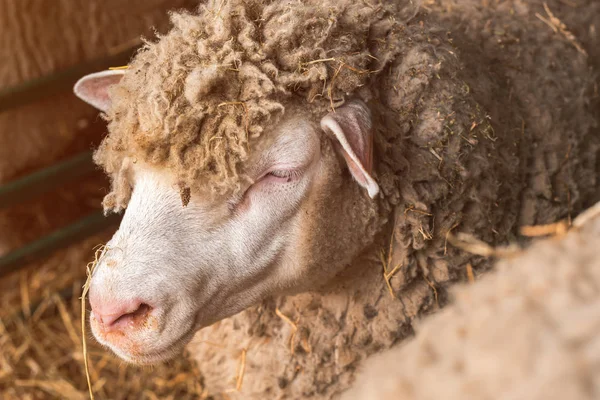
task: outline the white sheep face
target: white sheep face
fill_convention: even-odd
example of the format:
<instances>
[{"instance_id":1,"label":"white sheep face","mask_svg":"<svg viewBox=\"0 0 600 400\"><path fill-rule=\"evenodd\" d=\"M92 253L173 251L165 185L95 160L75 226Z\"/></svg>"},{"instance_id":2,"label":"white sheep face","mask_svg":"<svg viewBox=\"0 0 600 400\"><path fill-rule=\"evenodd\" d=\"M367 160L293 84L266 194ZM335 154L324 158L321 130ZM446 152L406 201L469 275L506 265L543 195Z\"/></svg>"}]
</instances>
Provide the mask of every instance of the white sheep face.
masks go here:
<instances>
[{"instance_id":1,"label":"white sheep face","mask_svg":"<svg viewBox=\"0 0 600 400\"><path fill-rule=\"evenodd\" d=\"M93 274L90 287L91 325L94 336L126 361L146 364L168 359L179 353L197 330L238 312L272 294L305 290L330 279L354 258L370 240L365 234L368 217L376 214L376 204L367 194L375 196L379 188L371 176L371 133L368 109L363 103L353 102L322 119L320 126L301 110L287 112L285 118L257 144L244 166L244 172L252 179L237 198L214 199L194 193L187 207L183 206L176 178L173 174L138 162L131 164L134 186L132 196L119 229L109 243ZM90 100L98 88L106 89L92 76L81 80L75 90L79 96L102 109L110 105L102 94ZM105 74L101 74L102 81L109 82ZM90 88L83 88L91 80Z\"/></svg>"}]
</instances>

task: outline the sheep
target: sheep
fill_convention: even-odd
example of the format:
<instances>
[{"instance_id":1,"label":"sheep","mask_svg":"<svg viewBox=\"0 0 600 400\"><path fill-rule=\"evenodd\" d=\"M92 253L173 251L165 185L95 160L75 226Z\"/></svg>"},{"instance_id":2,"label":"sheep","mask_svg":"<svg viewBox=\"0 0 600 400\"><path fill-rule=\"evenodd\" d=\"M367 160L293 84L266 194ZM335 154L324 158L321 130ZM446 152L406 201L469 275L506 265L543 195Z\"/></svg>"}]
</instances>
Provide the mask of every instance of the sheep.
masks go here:
<instances>
[{"instance_id":1,"label":"sheep","mask_svg":"<svg viewBox=\"0 0 600 400\"><path fill-rule=\"evenodd\" d=\"M146 364L177 357L188 342L210 393L238 394L244 398L328 398L339 394L351 383L356 366L368 356L413 335L411 321L448 303L447 284L462 278L469 263L478 274L489 268L489 261L461 252L446 243L451 231L470 233L494 245L509 241L519 225L552 222L583 209L594 195L597 140L593 131L597 123L589 107L594 77L585 57L566 38L558 37L530 11L514 13L498 6L491 23L511 22L510 41L498 41L497 30L482 33L479 45L473 44L477 34L455 28L433 4L422 10L410 0L384 3L310 0L277 2L229 0L204 2L195 13L172 13L173 30L144 46L124 71L104 71L81 78L74 88L76 95L103 111L110 130L94 157L112 179L112 191L103 199L106 212L125 210L121 226L105 248L90 280L91 327L95 338L127 362ZM565 63L546 62L558 54Z\"/></svg>"},{"instance_id":2,"label":"sheep","mask_svg":"<svg viewBox=\"0 0 600 400\"><path fill-rule=\"evenodd\" d=\"M517 256L498 262L494 272L472 285L463 285L453 288L454 303L416 326L416 336L399 347L372 358L364 365L355 385L341 397L345 400L360 399L492 399L600 399L600 258L597 253L600 240L600 202L589 212L597 215L564 237L541 240Z\"/></svg>"}]
</instances>

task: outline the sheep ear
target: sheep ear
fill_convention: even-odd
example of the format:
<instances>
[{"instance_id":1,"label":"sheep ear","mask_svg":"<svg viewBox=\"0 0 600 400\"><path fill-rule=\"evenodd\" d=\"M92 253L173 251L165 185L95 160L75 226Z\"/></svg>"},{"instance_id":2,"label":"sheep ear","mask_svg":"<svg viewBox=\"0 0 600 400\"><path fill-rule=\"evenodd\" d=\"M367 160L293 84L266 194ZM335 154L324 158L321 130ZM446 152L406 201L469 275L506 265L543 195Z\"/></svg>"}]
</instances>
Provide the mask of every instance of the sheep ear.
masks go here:
<instances>
[{"instance_id":1,"label":"sheep ear","mask_svg":"<svg viewBox=\"0 0 600 400\"><path fill-rule=\"evenodd\" d=\"M373 139L371 115L370 111L365 103L361 101L355 100L345 104L341 107L330 113L323 118L320 123L322 129L334 135L338 142L349 169L353 177L360 185L366 189L370 197L373 198L379 193L379 186L372 176L373 162Z\"/></svg>"},{"instance_id":2,"label":"sheep ear","mask_svg":"<svg viewBox=\"0 0 600 400\"><path fill-rule=\"evenodd\" d=\"M119 83L125 72L122 70L109 70L90 74L83 77L77 81L73 89L76 96L103 112L107 112L110 107L110 99L108 95L108 89L113 85Z\"/></svg>"}]
</instances>

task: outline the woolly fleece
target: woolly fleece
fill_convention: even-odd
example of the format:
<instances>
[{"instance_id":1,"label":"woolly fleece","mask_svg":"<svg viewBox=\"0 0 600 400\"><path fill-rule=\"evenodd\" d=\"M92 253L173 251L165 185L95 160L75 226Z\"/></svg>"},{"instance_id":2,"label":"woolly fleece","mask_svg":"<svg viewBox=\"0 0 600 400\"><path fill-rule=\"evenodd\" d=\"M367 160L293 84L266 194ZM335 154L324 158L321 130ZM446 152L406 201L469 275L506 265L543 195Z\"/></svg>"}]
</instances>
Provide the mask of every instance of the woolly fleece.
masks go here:
<instances>
[{"instance_id":1,"label":"woolly fleece","mask_svg":"<svg viewBox=\"0 0 600 400\"><path fill-rule=\"evenodd\" d=\"M343 396L343 400L403 400L468 399L592 400L600 398L600 280L600 215L581 228L571 232L565 237L539 241L516 258L503 260L497 264L496 271L472 285L462 285L453 289L454 303L438 314L416 325L416 337L397 348L369 360L359 375L356 385ZM600 210L600 202L596 207L596 215Z\"/></svg>"}]
</instances>

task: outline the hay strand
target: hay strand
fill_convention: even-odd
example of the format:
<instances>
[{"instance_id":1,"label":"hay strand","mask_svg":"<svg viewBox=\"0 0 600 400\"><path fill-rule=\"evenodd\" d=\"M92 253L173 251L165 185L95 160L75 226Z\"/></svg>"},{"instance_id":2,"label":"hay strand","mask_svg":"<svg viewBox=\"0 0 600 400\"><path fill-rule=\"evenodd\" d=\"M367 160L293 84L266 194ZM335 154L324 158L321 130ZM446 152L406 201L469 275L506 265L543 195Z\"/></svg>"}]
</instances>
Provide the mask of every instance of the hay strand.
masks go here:
<instances>
[{"instance_id":1,"label":"hay strand","mask_svg":"<svg viewBox=\"0 0 600 400\"><path fill-rule=\"evenodd\" d=\"M292 329L292 334L290 335L289 342L290 351L293 356L294 353L294 341L298 328L296 323L295 323L288 317L279 310L279 308L276 308L275 312L277 316L286 322Z\"/></svg>"},{"instance_id":2,"label":"hay strand","mask_svg":"<svg viewBox=\"0 0 600 400\"><path fill-rule=\"evenodd\" d=\"M383 248L380 253L381 262L383 267L383 276L389 292L391 297L395 298L394 292L391 284L391 280L394 275L399 271L402 266L402 263L399 263L392 268L390 268L392 264L393 258L393 254L395 235L395 228L397 224L398 216L396 216L394 223L394 227L391 234L389 244L387 256L387 261L384 254ZM408 211L414 211L424 213L423 211L408 208L404 211L405 215Z\"/></svg>"},{"instance_id":3,"label":"hay strand","mask_svg":"<svg viewBox=\"0 0 600 400\"><path fill-rule=\"evenodd\" d=\"M236 390L239 392L241 389L243 383L244 373L245 373L246 359L247 350L243 348L241 355L239 370L237 375L236 382Z\"/></svg>"},{"instance_id":4,"label":"hay strand","mask_svg":"<svg viewBox=\"0 0 600 400\"><path fill-rule=\"evenodd\" d=\"M550 9L545 1L543 5L547 16L546 18L538 13L535 14L536 17L550 27L555 33L560 34L570 43L577 49L577 51L587 57L588 55L586 51L583 47L579 42L573 33L569 31L567 27L560 19L556 17Z\"/></svg>"},{"instance_id":5,"label":"hay strand","mask_svg":"<svg viewBox=\"0 0 600 400\"><path fill-rule=\"evenodd\" d=\"M83 287L81 298L81 318L82 352L85 372L90 398L92 400L94 400L94 394L91 381L89 361L87 348L86 331L85 327L86 323L86 298L89 288L93 272L99 260L104 254L107 248L105 245L100 245L96 250L94 256L94 260L86 266L86 272L87 278Z\"/></svg>"},{"instance_id":6,"label":"hay strand","mask_svg":"<svg viewBox=\"0 0 600 400\"><path fill-rule=\"evenodd\" d=\"M447 238L449 243L456 247L469 253L489 258L492 257L505 258L514 256L520 253L521 249L519 246L493 247L471 235L466 233L458 233L455 235L449 232L448 231Z\"/></svg>"},{"instance_id":7,"label":"hay strand","mask_svg":"<svg viewBox=\"0 0 600 400\"><path fill-rule=\"evenodd\" d=\"M475 283L475 279L472 266L471 263L467 263L466 268L468 280L471 284Z\"/></svg>"},{"instance_id":8,"label":"hay strand","mask_svg":"<svg viewBox=\"0 0 600 400\"><path fill-rule=\"evenodd\" d=\"M552 236L562 236L567 233L569 229L569 225L567 221L558 221L560 222L549 224L544 225L528 226L524 226L520 228L520 233L524 236L529 237Z\"/></svg>"}]
</instances>

